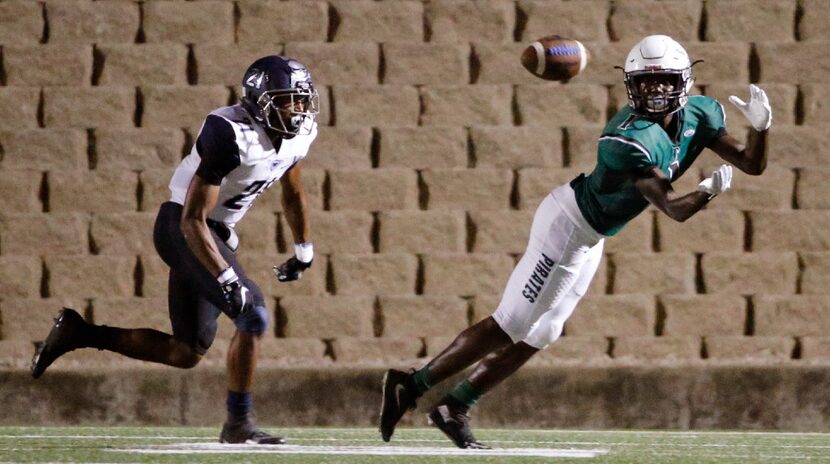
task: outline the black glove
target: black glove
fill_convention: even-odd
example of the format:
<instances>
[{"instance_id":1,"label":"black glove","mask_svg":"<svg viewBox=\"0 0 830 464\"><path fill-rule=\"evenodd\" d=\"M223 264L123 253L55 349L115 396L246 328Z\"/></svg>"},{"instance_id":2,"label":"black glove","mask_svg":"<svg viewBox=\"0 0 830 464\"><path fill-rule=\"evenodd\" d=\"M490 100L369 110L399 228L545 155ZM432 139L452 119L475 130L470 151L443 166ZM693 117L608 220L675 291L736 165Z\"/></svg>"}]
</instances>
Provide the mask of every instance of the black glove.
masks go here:
<instances>
[{"instance_id":1,"label":"black glove","mask_svg":"<svg viewBox=\"0 0 830 464\"><path fill-rule=\"evenodd\" d=\"M223 295L228 308L227 315L233 319L253 307L253 296L249 290L241 282L231 268L228 269L231 271L226 270L218 278Z\"/></svg>"},{"instance_id":2,"label":"black glove","mask_svg":"<svg viewBox=\"0 0 830 464\"><path fill-rule=\"evenodd\" d=\"M307 263L300 261L294 256L278 266L274 266L273 270L277 278L281 282L286 282L298 280L302 277L303 271L311 267L313 259Z\"/></svg>"}]
</instances>

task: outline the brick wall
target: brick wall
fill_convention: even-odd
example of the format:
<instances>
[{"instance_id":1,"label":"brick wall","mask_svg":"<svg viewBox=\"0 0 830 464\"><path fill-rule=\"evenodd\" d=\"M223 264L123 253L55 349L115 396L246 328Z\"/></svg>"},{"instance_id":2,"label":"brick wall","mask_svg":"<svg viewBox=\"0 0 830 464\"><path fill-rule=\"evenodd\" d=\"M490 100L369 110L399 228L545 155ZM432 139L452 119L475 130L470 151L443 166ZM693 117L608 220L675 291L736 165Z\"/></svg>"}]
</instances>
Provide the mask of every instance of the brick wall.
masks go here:
<instances>
[{"instance_id":1,"label":"brick wall","mask_svg":"<svg viewBox=\"0 0 830 464\"><path fill-rule=\"evenodd\" d=\"M566 337L535 362L655 363L680 361L812 363L830 356L830 198L823 161L830 116L828 5L822 0L767 0L761 9L751 0L431 0L291 0L181 1L1 0L0 5L0 311L0 365L25 367L33 340L41 339L60 305L73 305L96 323L166 329L166 268L152 249L151 230L157 205L166 198L170 172L189 148L207 111L238 100L240 75L248 64L264 54L285 53L306 63L322 93L321 133L307 160L304 178L318 258L300 283L278 284L269 269L287 257L291 240L276 189L240 223L241 260L266 293L274 322L262 352L267 361L296 364L401 363L436 354L459 330L490 314L525 242L535 206L554 186L593 166L596 139L605 120L626 102L619 72L612 69L643 34L668 33L682 42L696 60L697 91L723 100L733 92L745 98L751 81L768 90L776 118L766 143L771 166L762 177L735 176L733 189L683 225L649 209L607 244L606 256L588 295L566 328ZM517 58L527 42L552 32L583 39L593 58L584 74L567 85L543 82L522 69ZM687 192L718 162L709 152L676 185ZM122 358L96 352L75 352L64 363L124 363ZM207 362L221 363L233 327L225 319ZM748 123L726 103L730 131L743 138Z\"/></svg>"}]
</instances>

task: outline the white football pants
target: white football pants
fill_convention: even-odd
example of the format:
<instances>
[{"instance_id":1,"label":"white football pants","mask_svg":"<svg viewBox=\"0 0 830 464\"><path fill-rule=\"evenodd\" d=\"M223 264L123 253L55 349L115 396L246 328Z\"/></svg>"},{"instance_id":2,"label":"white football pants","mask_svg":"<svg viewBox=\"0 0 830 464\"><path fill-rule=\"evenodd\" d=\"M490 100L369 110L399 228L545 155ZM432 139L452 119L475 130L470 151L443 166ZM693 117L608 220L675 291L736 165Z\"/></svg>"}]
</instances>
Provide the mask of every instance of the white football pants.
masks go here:
<instances>
[{"instance_id":1,"label":"white football pants","mask_svg":"<svg viewBox=\"0 0 830 464\"><path fill-rule=\"evenodd\" d=\"M494 319L515 343L522 341L536 348L543 349L560 337L565 321L569 318L578 302L586 292L601 260L604 236L594 231L581 214L576 203L574 192L570 185L566 184L557 188L542 201L535 214L526 251L511 274L500 303L493 315Z\"/></svg>"}]
</instances>

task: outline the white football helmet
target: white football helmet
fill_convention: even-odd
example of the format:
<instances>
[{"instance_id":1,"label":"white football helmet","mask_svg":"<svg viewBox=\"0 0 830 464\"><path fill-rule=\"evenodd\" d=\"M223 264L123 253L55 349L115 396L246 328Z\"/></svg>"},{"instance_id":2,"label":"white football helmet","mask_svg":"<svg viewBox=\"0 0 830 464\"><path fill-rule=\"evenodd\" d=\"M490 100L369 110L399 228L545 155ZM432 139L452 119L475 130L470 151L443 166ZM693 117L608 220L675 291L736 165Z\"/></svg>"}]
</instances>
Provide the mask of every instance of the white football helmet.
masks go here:
<instances>
[{"instance_id":1,"label":"white football helmet","mask_svg":"<svg viewBox=\"0 0 830 464\"><path fill-rule=\"evenodd\" d=\"M626 59L624 67L624 81L628 94L629 104L635 113L651 117L658 117L674 113L685 106L694 81L691 68L692 64L686 51L678 42L665 35L652 35L644 38L632 48ZM641 85L645 77L657 78L673 88L666 91L644 91Z\"/></svg>"}]
</instances>

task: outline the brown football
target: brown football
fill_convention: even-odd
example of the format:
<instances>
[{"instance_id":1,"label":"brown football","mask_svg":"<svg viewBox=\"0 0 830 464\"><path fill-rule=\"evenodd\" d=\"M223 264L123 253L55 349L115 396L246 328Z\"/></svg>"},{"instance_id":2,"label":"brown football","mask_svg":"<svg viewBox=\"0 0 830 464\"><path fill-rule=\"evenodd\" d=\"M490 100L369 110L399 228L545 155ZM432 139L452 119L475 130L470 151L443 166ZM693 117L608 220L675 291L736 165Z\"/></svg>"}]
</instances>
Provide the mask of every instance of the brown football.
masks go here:
<instances>
[{"instance_id":1,"label":"brown football","mask_svg":"<svg viewBox=\"0 0 830 464\"><path fill-rule=\"evenodd\" d=\"M567 81L580 73L585 67L589 60L589 53L582 43L574 39L564 38L557 35L551 35L539 39L531 43L523 52L521 56L521 63L531 73L543 79L555 81Z\"/></svg>"}]
</instances>

